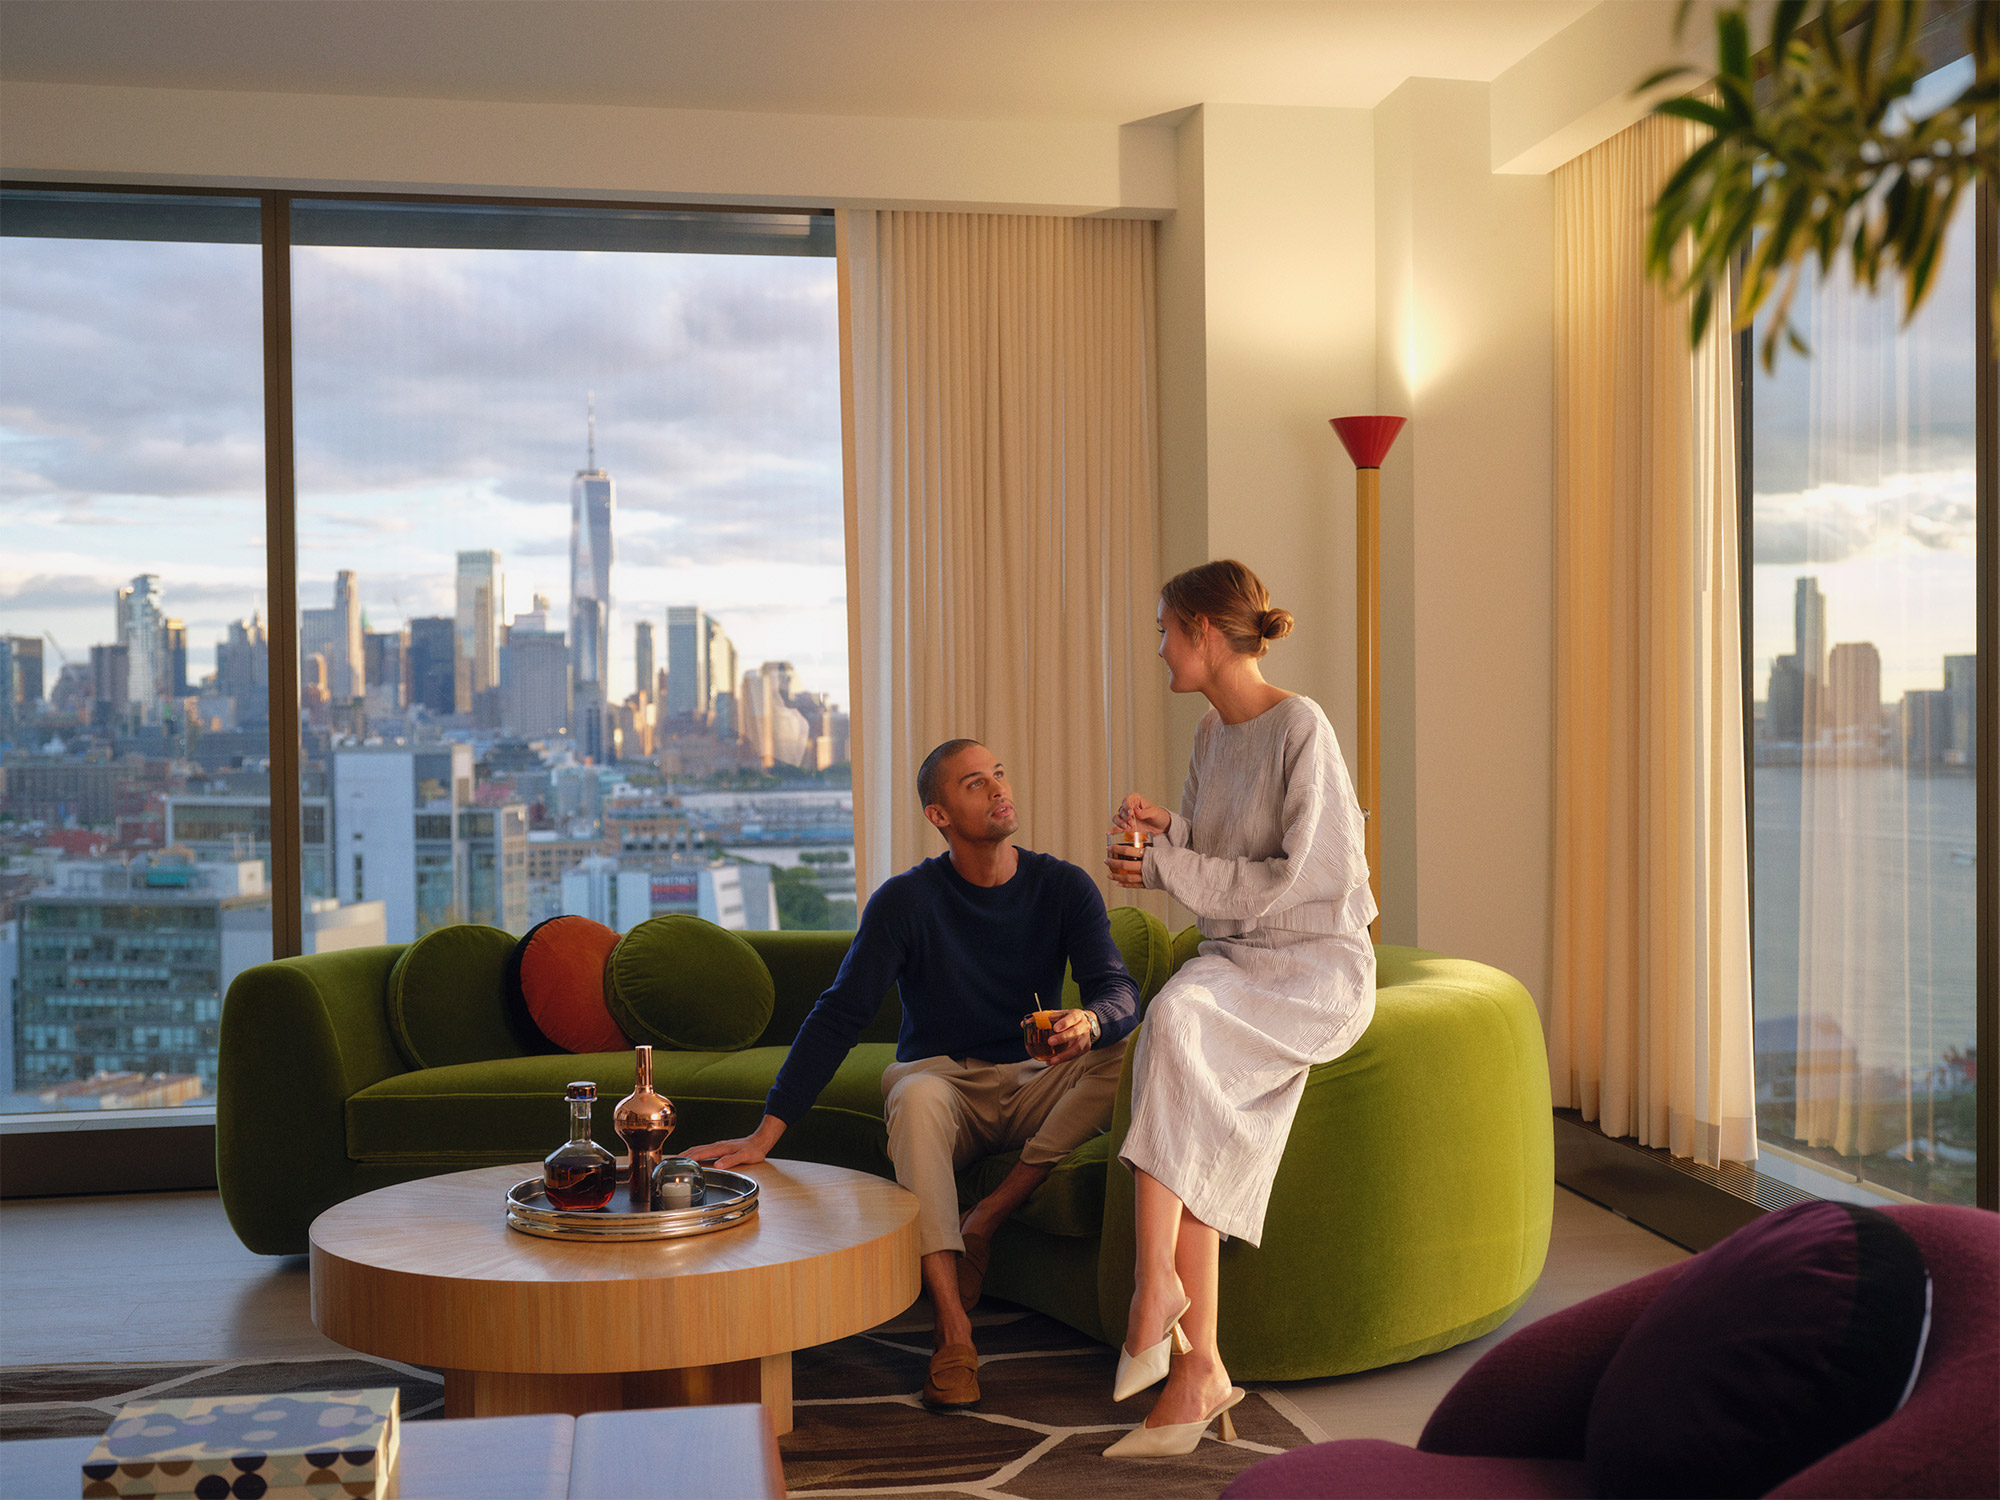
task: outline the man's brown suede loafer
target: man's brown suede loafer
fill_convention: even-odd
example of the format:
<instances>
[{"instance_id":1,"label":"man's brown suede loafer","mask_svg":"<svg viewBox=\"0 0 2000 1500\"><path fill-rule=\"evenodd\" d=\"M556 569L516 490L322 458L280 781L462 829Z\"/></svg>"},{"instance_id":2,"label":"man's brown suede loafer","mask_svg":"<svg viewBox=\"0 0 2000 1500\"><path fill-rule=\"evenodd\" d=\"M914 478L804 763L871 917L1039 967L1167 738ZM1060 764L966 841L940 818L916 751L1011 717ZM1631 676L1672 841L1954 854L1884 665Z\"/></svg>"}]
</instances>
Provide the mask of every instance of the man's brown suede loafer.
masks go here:
<instances>
[{"instance_id":1,"label":"man's brown suede loafer","mask_svg":"<svg viewBox=\"0 0 2000 1500\"><path fill-rule=\"evenodd\" d=\"M977 1405L981 1398L977 1376L978 1358L973 1345L962 1343L947 1344L933 1354L921 1399L925 1406L934 1410L955 1410Z\"/></svg>"}]
</instances>

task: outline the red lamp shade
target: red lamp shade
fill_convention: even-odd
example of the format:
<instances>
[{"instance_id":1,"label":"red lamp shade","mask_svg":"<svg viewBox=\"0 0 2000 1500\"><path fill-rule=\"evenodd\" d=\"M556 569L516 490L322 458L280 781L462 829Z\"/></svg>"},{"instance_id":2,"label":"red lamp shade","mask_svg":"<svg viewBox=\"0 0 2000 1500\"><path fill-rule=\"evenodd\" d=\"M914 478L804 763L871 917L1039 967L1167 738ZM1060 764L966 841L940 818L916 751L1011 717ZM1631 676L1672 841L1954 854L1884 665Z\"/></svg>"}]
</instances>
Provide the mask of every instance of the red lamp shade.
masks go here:
<instances>
[{"instance_id":1,"label":"red lamp shade","mask_svg":"<svg viewBox=\"0 0 2000 1500\"><path fill-rule=\"evenodd\" d=\"M1334 418L1329 421L1358 469L1378 469L1406 420L1401 416L1371 415Z\"/></svg>"}]
</instances>

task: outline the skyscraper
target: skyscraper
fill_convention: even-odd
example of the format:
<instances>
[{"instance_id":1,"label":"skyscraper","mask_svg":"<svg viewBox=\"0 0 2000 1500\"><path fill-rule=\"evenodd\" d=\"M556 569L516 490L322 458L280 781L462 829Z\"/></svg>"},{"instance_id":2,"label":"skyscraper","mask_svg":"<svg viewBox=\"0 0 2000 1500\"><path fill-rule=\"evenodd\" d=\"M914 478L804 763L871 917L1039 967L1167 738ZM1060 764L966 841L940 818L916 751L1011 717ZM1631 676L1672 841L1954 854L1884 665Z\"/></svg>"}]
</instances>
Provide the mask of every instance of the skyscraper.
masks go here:
<instances>
[{"instance_id":1,"label":"skyscraper","mask_svg":"<svg viewBox=\"0 0 2000 1500\"><path fill-rule=\"evenodd\" d=\"M678 723L705 722L709 698L705 633L706 615L697 606L674 606L667 610L668 692L665 706L668 716Z\"/></svg>"},{"instance_id":2,"label":"skyscraper","mask_svg":"<svg viewBox=\"0 0 2000 1500\"><path fill-rule=\"evenodd\" d=\"M184 622L176 617L164 621L164 648L166 672L163 692L178 698L187 696L189 692L187 673L187 635Z\"/></svg>"},{"instance_id":3,"label":"skyscraper","mask_svg":"<svg viewBox=\"0 0 2000 1500\"><path fill-rule=\"evenodd\" d=\"M44 698L44 662L43 641L32 637L7 637L6 673L0 676L0 697L28 710L31 715Z\"/></svg>"},{"instance_id":4,"label":"skyscraper","mask_svg":"<svg viewBox=\"0 0 2000 1500\"><path fill-rule=\"evenodd\" d=\"M524 630L516 626L503 653L502 722L506 729L527 739L563 733L571 721L570 664L562 634Z\"/></svg>"},{"instance_id":5,"label":"skyscraper","mask_svg":"<svg viewBox=\"0 0 2000 1500\"><path fill-rule=\"evenodd\" d=\"M363 659L367 697L371 713L392 714L404 707L407 701L406 665L407 645L404 631L363 632Z\"/></svg>"},{"instance_id":6,"label":"skyscraper","mask_svg":"<svg viewBox=\"0 0 2000 1500\"><path fill-rule=\"evenodd\" d=\"M320 658L326 669L327 685L331 696L336 637L338 629L337 611L331 608L307 608L301 610L298 640L302 666L316 656Z\"/></svg>"},{"instance_id":7,"label":"skyscraper","mask_svg":"<svg viewBox=\"0 0 2000 1500\"><path fill-rule=\"evenodd\" d=\"M638 621L635 627L635 690L638 694L650 697L654 689L654 630L651 621Z\"/></svg>"},{"instance_id":8,"label":"skyscraper","mask_svg":"<svg viewBox=\"0 0 2000 1500\"><path fill-rule=\"evenodd\" d=\"M454 620L448 617L421 617L409 621L408 665L409 669L407 700L412 707L421 706L434 715L445 716L455 712L456 694L456 628Z\"/></svg>"},{"instance_id":9,"label":"skyscraper","mask_svg":"<svg viewBox=\"0 0 2000 1500\"><path fill-rule=\"evenodd\" d=\"M93 690L92 723L102 728L113 729L128 723L131 716L130 669L130 654L127 647L120 645L90 647Z\"/></svg>"},{"instance_id":10,"label":"skyscraper","mask_svg":"<svg viewBox=\"0 0 2000 1500\"><path fill-rule=\"evenodd\" d=\"M615 492L613 479L596 464L594 440L594 397L590 408L586 467L575 475L572 483L570 549L571 675L574 688L587 683L597 684L599 702L609 698L608 652L612 610L611 578Z\"/></svg>"},{"instance_id":11,"label":"skyscraper","mask_svg":"<svg viewBox=\"0 0 2000 1500\"><path fill-rule=\"evenodd\" d=\"M1827 724L1836 731L1873 734L1881 724L1881 667L1879 651L1871 641L1833 645L1829 658L1826 696Z\"/></svg>"},{"instance_id":12,"label":"skyscraper","mask_svg":"<svg viewBox=\"0 0 2000 1500\"><path fill-rule=\"evenodd\" d=\"M135 576L129 585L116 591L117 645L126 649L126 701L149 713L169 688L166 624L158 575L144 574Z\"/></svg>"},{"instance_id":13,"label":"skyscraper","mask_svg":"<svg viewBox=\"0 0 2000 1500\"><path fill-rule=\"evenodd\" d=\"M789 662L765 662L760 669L743 673L737 706L737 723L742 741L754 748L763 766L777 764L804 766L813 747L811 730L804 714L789 702L787 690L794 672Z\"/></svg>"},{"instance_id":14,"label":"skyscraper","mask_svg":"<svg viewBox=\"0 0 2000 1500\"><path fill-rule=\"evenodd\" d=\"M1976 685L1978 660L1976 654L1948 655L1944 658L1944 690L1950 727L1950 760L1971 768L1977 764L1978 729Z\"/></svg>"},{"instance_id":15,"label":"skyscraper","mask_svg":"<svg viewBox=\"0 0 2000 1500\"><path fill-rule=\"evenodd\" d=\"M260 618L254 613L249 619L229 622L227 639L217 645L217 692L232 701L235 721L239 728L266 724L268 720L268 639Z\"/></svg>"},{"instance_id":16,"label":"skyscraper","mask_svg":"<svg viewBox=\"0 0 2000 1500\"><path fill-rule=\"evenodd\" d=\"M365 661L362 638L362 616L355 575L350 569L337 572L333 595L332 651L328 656L330 678L329 690L334 700L344 702L363 697L366 689Z\"/></svg>"},{"instance_id":17,"label":"skyscraper","mask_svg":"<svg viewBox=\"0 0 2000 1500\"><path fill-rule=\"evenodd\" d=\"M1795 584L1795 650L1806 686L1808 725L1816 723L1817 717L1812 711L1819 689L1826 681L1827 660L1826 623L1826 601L1815 577L1800 577Z\"/></svg>"},{"instance_id":18,"label":"skyscraper","mask_svg":"<svg viewBox=\"0 0 2000 1500\"><path fill-rule=\"evenodd\" d=\"M334 826L332 873L335 894L343 904L379 900L386 904L388 942L408 942L437 927L467 919L468 850L457 818L471 805L474 774L471 746L459 744L422 747L341 747L331 757L329 790ZM525 852L522 848L520 907L525 908Z\"/></svg>"},{"instance_id":19,"label":"skyscraper","mask_svg":"<svg viewBox=\"0 0 2000 1500\"><path fill-rule=\"evenodd\" d=\"M732 641L713 617L704 617L704 633L707 679L709 685L708 714L718 738L733 742L739 735L739 720L733 691L738 675L738 654Z\"/></svg>"},{"instance_id":20,"label":"skyscraper","mask_svg":"<svg viewBox=\"0 0 2000 1500\"><path fill-rule=\"evenodd\" d=\"M499 686L499 626L505 614L499 552L488 550L472 550L457 553L456 621L456 651L454 669L454 713L471 714L476 696Z\"/></svg>"}]
</instances>

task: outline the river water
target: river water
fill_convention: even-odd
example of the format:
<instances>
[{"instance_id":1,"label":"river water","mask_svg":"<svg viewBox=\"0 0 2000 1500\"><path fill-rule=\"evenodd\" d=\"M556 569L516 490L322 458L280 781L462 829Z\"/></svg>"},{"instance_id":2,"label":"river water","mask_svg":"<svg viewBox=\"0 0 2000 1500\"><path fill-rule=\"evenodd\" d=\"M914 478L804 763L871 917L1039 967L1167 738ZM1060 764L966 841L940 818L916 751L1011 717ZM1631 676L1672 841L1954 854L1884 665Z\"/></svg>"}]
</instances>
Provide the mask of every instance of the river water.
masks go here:
<instances>
[{"instance_id":1,"label":"river water","mask_svg":"<svg viewBox=\"0 0 2000 1500\"><path fill-rule=\"evenodd\" d=\"M1798 1012L1802 973L1817 1014L1835 1016L1862 1067L1912 1075L1928 1068L1950 1049L1971 1050L1975 1032L1975 782L1969 774L1913 774L1893 766L1755 767L1755 1002L1760 1055L1786 1045Z\"/></svg>"}]
</instances>

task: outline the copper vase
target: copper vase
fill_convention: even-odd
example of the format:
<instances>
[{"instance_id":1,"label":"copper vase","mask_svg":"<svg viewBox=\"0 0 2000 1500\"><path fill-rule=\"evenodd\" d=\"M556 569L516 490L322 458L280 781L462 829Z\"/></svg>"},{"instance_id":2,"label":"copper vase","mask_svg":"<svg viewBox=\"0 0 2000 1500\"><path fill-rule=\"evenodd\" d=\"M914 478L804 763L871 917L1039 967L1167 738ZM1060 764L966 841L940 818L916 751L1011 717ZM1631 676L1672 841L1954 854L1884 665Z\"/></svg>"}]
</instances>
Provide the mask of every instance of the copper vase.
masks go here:
<instances>
[{"instance_id":1,"label":"copper vase","mask_svg":"<svg viewBox=\"0 0 2000 1500\"><path fill-rule=\"evenodd\" d=\"M635 1086L633 1092L618 1103L613 1118L614 1128L630 1150L629 1205L632 1212L648 1212L652 1206L652 1177L675 1123L674 1105L652 1089L652 1047L643 1045L635 1048Z\"/></svg>"}]
</instances>

